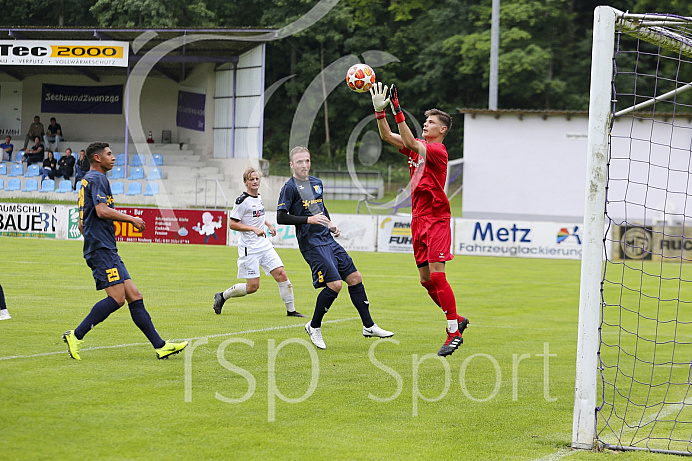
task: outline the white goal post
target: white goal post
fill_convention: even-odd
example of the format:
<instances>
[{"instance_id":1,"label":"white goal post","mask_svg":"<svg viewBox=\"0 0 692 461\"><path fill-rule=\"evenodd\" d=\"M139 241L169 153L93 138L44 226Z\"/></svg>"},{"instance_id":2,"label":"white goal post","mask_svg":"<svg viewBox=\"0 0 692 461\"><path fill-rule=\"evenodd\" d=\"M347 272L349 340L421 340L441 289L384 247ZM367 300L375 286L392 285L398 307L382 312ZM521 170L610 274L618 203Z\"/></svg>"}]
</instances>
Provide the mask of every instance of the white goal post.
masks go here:
<instances>
[{"instance_id":1,"label":"white goal post","mask_svg":"<svg viewBox=\"0 0 692 461\"><path fill-rule=\"evenodd\" d=\"M692 203L692 96L692 32L692 18L663 14L628 14L606 6L596 7L594 18L588 135L586 191L584 214L572 445L576 449L592 449L595 444L611 448L692 455L692 339L692 320L686 313L692 310L692 254ZM627 239L626 232L635 230L641 237Z\"/></svg>"}]
</instances>

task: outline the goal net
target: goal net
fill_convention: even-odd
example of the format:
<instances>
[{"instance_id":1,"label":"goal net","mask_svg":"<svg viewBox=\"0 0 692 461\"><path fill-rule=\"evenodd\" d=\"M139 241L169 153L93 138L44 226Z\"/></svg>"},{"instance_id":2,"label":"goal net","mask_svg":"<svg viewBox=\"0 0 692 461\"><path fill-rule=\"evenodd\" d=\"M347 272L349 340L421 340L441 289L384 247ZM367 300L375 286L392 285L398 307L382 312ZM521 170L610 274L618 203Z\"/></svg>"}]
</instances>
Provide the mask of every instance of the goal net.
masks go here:
<instances>
[{"instance_id":1,"label":"goal net","mask_svg":"<svg viewBox=\"0 0 692 461\"><path fill-rule=\"evenodd\" d=\"M598 7L595 12L586 190L584 240L581 277L575 404L572 447L589 449L596 443L607 448L692 455L692 90L692 18L660 14L626 14L608 7Z\"/></svg>"}]
</instances>

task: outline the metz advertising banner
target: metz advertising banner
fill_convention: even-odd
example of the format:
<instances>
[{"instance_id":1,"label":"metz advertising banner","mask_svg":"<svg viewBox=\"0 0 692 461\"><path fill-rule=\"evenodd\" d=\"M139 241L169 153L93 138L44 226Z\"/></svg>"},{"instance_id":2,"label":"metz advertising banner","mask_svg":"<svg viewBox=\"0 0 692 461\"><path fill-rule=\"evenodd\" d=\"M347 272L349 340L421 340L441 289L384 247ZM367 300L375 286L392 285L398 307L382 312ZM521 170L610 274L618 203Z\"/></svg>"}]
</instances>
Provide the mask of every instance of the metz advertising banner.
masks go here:
<instances>
[{"instance_id":1,"label":"metz advertising banner","mask_svg":"<svg viewBox=\"0 0 692 461\"><path fill-rule=\"evenodd\" d=\"M582 249L581 232L580 225L562 223L494 220L455 219L454 254L461 255L537 258L560 259L581 259Z\"/></svg>"},{"instance_id":2,"label":"metz advertising banner","mask_svg":"<svg viewBox=\"0 0 692 461\"><path fill-rule=\"evenodd\" d=\"M339 214L330 214L333 223L341 229L341 234L335 240L348 251L375 251L376 247L376 216L358 216ZM277 248L298 248L298 243L295 234L295 226L291 225L280 225L276 223L276 212L266 212L266 219L277 229L277 235L271 239L273 245ZM229 245L234 246L238 246L239 232L229 230Z\"/></svg>"},{"instance_id":3,"label":"metz advertising banner","mask_svg":"<svg viewBox=\"0 0 692 461\"><path fill-rule=\"evenodd\" d=\"M75 86L48 84L42 84L41 111L45 113L100 114L123 114L123 85L93 86Z\"/></svg>"},{"instance_id":4,"label":"metz advertising banner","mask_svg":"<svg viewBox=\"0 0 692 461\"><path fill-rule=\"evenodd\" d=\"M62 211L60 206L41 204L17 204L5 203L0 205L0 236L45 238L56 238L59 221L59 217Z\"/></svg>"},{"instance_id":5,"label":"metz advertising banner","mask_svg":"<svg viewBox=\"0 0 692 461\"><path fill-rule=\"evenodd\" d=\"M0 40L0 65L55 66L97 66L128 67L129 43L114 41L77 41L43 40L39 41L25 40Z\"/></svg>"}]
</instances>

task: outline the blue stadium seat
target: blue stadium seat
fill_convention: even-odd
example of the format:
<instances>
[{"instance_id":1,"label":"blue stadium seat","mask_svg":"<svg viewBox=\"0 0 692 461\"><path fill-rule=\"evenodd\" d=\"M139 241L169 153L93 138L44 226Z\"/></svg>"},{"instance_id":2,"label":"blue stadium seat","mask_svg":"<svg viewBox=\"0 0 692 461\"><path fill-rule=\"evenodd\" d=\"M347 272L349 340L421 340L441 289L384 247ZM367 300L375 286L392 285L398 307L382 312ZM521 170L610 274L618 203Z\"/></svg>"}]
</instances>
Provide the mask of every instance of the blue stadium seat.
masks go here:
<instances>
[{"instance_id":1,"label":"blue stadium seat","mask_svg":"<svg viewBox=\"0 0 692 461\"><path fill-rule=\"evenodd\" d=\"M137 180L144 179L144 169L141 167L135 167L131 169L129 177L126 179L133 180Z\"/></svg>"},{"instance_id":2,"label":"blue stadium seat","mask_svg":"<svg viewBox=\"0 0 692 461\"><path fill-rule=\"evenodd\" d=\"M126 163L126 155L123 153L118 153L120 154L116 154L115 166L124 166Z\"/></svg>"},{"instance_id":3,"label":"blue stadium seat","mask_svg":"<svg viewBox=\"0 0 692 461\"><path fill-rule=\"evenodd\" d=\"M35 179L27 179L25 182L24 189L23 187L22 191L27 192L31 192L38 191L38 181Z\"/></svg>"},{"instance_id":4,"label":"blue stadium seat","mask_svg":"<svg viewBox=\"0 0 692 461\"><path fill-rule=\"evenodd\" d=\"M0 178L0 190L4 189L4 179Z\"/></svg>"},{"instance_id":5,"label":"blue stadium seat","mask_svg":"<svg viewBox=\"0 0 692 461\"><path fill-rule=\"evenodd\" d=\"M25 151L23 150L19 150L21 151L15 152L15 160L13 160L17 163L21 163L21 160L24 155Z\"/></svg>"},{"instance_id":6,"label":"blue stadium seat","mask_svg":"<svg viewBox=\"0 0 692 461\"><path fill-rule=\"evenodd\" d=\"M0 175L6 175L7 173L7 165L4 163L0 163Z\"/></svg>"},{"instance_id":7,"label":"blue stadium seat","mask_svg":"<svg viewBox=\"0 0 692 461\"><path fill-rule=\"evenodd\" d=\"M114 180L117 179L124 179L125 177L125 168L122 166L115 166L111 171L111 173L110 178Z\"/></svg>"},{"instance_id":8,"label":"blue stadium seat","mask_svg":"<svg viewBox=\"0 0 692 461\"><path fill-rule=\"evenodd\" d=\"M155 168L149 168L146 180L148 181L152 181L161 180L161 169L157 167L153 167Z\"/></svg>"},{"instance_id":9,"label":"blue stadium seat","mask_svg":"<svg viewBox=\"0 0 692 461\"><path fill-rule=\"evenodd\" d=\"M19 178L13 177L8 180L7 191L16 191L21 189L21 181Z\"/></svg>"},{"instance_id":10,"label":"blue stadium seat","mask_svg":"<svg viewBox=\"0 0 692 461\"><path fill-rule=\"evenodd\" d=\"M162 166L163 164L163 156L160 154L152 154L151 158L148 164L150 166Z\"/></svg>"},{"instance_id":11,"label":"blue stadium seat","mask_svg":"<svg viewBox=\"0 0 692 461\"><path fill-rule=\"evenodd\" d=\"M130 161L130 166L139 167L139 166L143 166L145 163L145 159L144 155L138 154L134 154L136 155L133 155Z\"/></svg>"},{"instance_id":12,"label":"blue stadium seat","mask_svg":"<svg viewBox=\"0 0 692 461\"><path fill-rule=\"evenodd\" d=\"M60 152L56 151L53 152L55 160L57 161L61 158L62 154Z\"/></svg>"},{"instance_id":13,"label":"blue stadium seat","mask_svg":"<svg viewBox=\"0 0 692 461\"><path fill-rule=\"evenodd\" d=\"M69 180L62 180L59 184L59 186L56 192L61 193L71 192L72 190L72 182Z\"/></svg>"},{"instance_id":14,"label":"blue stadium seat","mask_svg":"<svg viewBox=\"0 0 692 461\"><path fill-rule=\"evenodd\" d=\"M15 164L14 163L11 167L9 176L14 177L19 176L23 176L23 164L19 163Z\"/></svg>"},{"instance_id":15,"label":"blue stadium seat","mask_svg":"<svg viewBox=\"0 0 692 461\"><path fill-rule=\"evenodd\" d=\"M115 181L111 183L111 191L113 195L119 195L124 193L124 183L120 181Z\"/></svg>"},{"instance_id":16,"label":"blue stadium seat","mask_svg":"<svg viewBox=\"0 0 692 461\"><path fill-rule=\"evenodd\" d=\"M42 181L41 185L40 192L54 192L55 190L55 181L50 179L46 179Z\"/></svg>"},{"instance_id":17,"label":"blue stadium seat","mask_svg":"<svg viewBox=\"0 0 692 461\"><path fill-rule=\"evenodd\" d=\"M159 193L159 183L147 183L146 188L146 189L143 195L148 196L158 195Z\"/></svg>"},{"instance_id":18,"label":"blue stadium seat","mask_svg":"<svg viewBox=\"0 0 692 461\"><path fill-rule=\"evenodd\" d=\"M141 195L142 193L142 187L141 183L137 182L133 182L128 185L128 189L126 195Z\"/></svg>"},{"instance_id":19,"label":"blue stadium seat","mask_svg":"<svg viewBox=\"0 0 692 461\"><path fill-rule=\"evenodd\" d=\"M74 193L79 193L80 190L82 186L81 180L79 181L77 181L75 186Z\"/></svg>"},{"instance_id":20,"label":"blue stadium seat","mask_svg":"<svg viewBox=\"0 0 692 461\"><path fill-rule=\"evenodd\" d=\"M32 164L27 167L27 171L25 175L27 177L35 177L40 176L40 169L41 167L37 164Z\"/></svg>"}]
</instances>

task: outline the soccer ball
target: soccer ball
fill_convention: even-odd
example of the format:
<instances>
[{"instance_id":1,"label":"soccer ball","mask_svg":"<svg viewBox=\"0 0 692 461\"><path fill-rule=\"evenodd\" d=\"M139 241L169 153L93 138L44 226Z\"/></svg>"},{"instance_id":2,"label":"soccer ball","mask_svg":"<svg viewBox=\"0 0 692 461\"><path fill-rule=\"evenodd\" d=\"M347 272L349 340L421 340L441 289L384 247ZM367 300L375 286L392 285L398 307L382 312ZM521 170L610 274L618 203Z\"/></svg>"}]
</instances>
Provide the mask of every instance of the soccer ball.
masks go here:
<instances>
[{"instance_id":1,"label":"soccer ball","mask_svg":"<svg viewBox=\"0 0 692 461\"><path fill-rule=\"evenodd\" d=\"M352 66L347 72L346 81L351 90L358 93L363 93L369 91L376 81L375 73L371 67L366 64L359 63Z\"/></svg>"}]
</instances>

